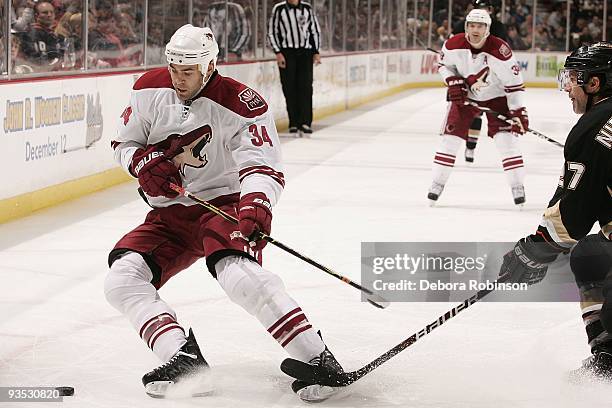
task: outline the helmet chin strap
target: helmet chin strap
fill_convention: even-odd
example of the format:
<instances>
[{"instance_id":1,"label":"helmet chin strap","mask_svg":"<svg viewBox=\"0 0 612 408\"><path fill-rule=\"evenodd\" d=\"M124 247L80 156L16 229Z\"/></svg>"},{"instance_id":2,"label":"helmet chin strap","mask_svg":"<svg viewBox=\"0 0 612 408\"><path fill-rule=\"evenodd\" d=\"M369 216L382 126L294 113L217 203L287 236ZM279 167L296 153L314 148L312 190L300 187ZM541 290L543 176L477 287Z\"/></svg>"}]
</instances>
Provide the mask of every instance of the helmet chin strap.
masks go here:
<instances>
[{"instance_id":1,"label":"helmet chin strap","mask_svg":"<svg viewBox=\"0 0 612 408\"><path fill-rule=\"evenodd\" d=\"M194 93L192 97L188 99L189 103L198 95L199 95L206 85L210 80L214 72L214 68L213 70L208 78L209 79L204 80L205 76L206 78L206 73L203 73L202 79L202 83L199 89ZM215 70L216 68L216 62L215 64ZM200 67L200 71L201 73L201 69Z\"/></svg>"},{"instance_id":2,"label":"helmet chin strap","mask_svg":"<svg viewBox=\"0 0 612 408\"><path fill-rule=\"evenodd\" d=\"M586 87L584 86L583 85L583 89L587 97L586 111L590 110L593 104L593 100L596 95L597 94L591 94L586 91Z\"/></svg>"},{"instance_id":3,"label":"helmet chin strap","mask_svg":"<svg viewBox=\"0 0 612 408\"><path fill-rule=\"evenodd\" d=\"M588 83L581 86L581 87L586 95L587 95L587 99L586 110L587 111L593 106L595 97L600 95L604 91L601 86L600 86L598 91L593 93L589 93L586 88L588 84Z\"/></svg>"}]
</instances>

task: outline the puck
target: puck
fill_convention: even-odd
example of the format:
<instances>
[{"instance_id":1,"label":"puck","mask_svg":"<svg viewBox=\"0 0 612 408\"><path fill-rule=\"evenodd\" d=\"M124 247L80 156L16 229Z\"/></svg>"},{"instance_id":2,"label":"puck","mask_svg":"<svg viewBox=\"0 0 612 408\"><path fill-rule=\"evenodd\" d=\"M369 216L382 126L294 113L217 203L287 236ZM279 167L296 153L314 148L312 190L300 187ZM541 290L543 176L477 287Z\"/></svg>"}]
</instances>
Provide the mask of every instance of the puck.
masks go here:
<instances>
[{"instance_id":1,"label":"puck","mask_svg":"<svg viewBox=\"0 0 612 408\"><path fill-rule=\"evenodd\" d=\"M74 387L66 386L61 386L59 387L55 387L56 390L59 391L60 396L73 396L74 394Z\"/></svg>"}]
</instances>

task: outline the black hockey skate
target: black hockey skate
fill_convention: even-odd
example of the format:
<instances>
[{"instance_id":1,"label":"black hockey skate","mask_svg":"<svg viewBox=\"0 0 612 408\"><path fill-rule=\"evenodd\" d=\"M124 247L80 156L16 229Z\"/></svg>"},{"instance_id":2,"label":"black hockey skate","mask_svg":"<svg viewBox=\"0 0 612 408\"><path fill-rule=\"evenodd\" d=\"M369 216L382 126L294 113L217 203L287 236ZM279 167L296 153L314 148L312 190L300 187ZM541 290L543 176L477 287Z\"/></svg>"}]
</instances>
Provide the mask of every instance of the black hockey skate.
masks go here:
<instances>
[{"instance_id":1,"label":"black hockey skate","mask_svg":"<svg viewBox=\"0 0 612 408\"><path fill-rule=\"evenodd\" d=\"M476 149L471 149L466 147L465 152L465 159L466 163L470 163L470 164L474 162L475 150Z\"/></svg>"},{"instance_id":2,"label":"black hockey skate","mask_svg":"<svg viewBox=\"0 0 612 408\"><path fill-rule=\"evenodd\" d=\"M333 395L339 392L340 388L317 384L316 378L311 381L295 380L291 385L292 389L298 396L301 400L308 402L321 402L329 398ZM317 373L321 376L321 380L328 378L332 378L345 372L330 350L326 347L324 351L318 356L309 361L309 364L317 367Z\"/></svg>"},{"instance_id":3,"label":"black hockey skate","mask_svg":"<svg viewBox=\"0 0 612 408\"><path fill-rule=\"evenodd\" d=\"M515 205L517 205L522 207L526 201L525 196L525 190L523 185L516 185L511 188L514 201Z\"/></svg>"},{"instance_id":4,"label":"black hockey skate","mask_svg":"<svg viewBox=\"0 0 612 408\"><path fill-rule=\"evenodd\" d=\"M593 355L583 361L582 367L574 370L569 373L569 381L576 384L592 381L599 381L612 382L612 350L609 348L601 348L593 351Z\"/></svg>"},{"instance_id":5,"label":"black hockey skate","mask_svg":"<svg viewBox=\"0 0 612 408\"><path fill-rule=\"evenodd\" d=\"M441 194L444 188L444 185L436 182L434 181L431 186L428 192L428 196L427 197L430 202L430 206L434 206L436 202Z\"/></svg>"},{"instance_id":6,"label":"black hockey skate","mask_svg":"<svg viewBox=\"0 0 612 408\"><path fill-rule=\"evenodd\" d=\"M210 367L202 355L192 330L190 328L187 342L169 361L143 376L142 381L145 387L145 392L150 396L154 398L179 397L196 397L205 396L211 394L213 390L210 375Z\"/></svg>"}]
</instances>

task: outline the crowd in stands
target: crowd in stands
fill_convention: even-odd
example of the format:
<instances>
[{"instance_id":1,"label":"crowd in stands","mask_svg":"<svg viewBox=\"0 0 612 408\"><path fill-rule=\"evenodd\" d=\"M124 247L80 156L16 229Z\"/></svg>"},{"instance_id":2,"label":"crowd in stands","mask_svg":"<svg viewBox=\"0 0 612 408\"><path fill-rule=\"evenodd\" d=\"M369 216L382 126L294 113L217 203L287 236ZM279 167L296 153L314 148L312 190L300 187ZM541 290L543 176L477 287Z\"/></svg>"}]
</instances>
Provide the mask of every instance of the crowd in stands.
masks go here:
<instances>
[{"instance_id":1,"label":"crowd in stands","mask_svg":"<svg viewBox=\"0 0 612 408\"><path fill-rule=\"evenodd\" d=\"M495 5L493 17L504 23L507 33L507 40L513 50L554 51L565 51L567 45L570 51L584 44L603 40L604 1L592 0L570 0L570 20L569 41L567 41L567 5L565 1L552 0L538 1L536 10L533 6L534 0L505 0L502 7L502 2L492 0L491 3ZM448 3L434 2L433 18L430 27L429 14L429 2L419 2L417 16L407 18L408 36L416 35L416 45L420 48L431 43L432 48L440 49L445 40L458 31L457 27L462 26L465 16L471 8L471 1L454 0L452 14L453 24L449 28L448 19ZM607 14L608 41L612 32L612 13ZM410 37L407 44L413 44Z\"/></svg>"},{"instance_id":2,"label":"crowd in stands","mask_svg":"<svg viewBox=\"0 0 612 408\"><path fill-rule=\"evenodd\" d=\"M567 8L566 3L556 2L548 2L539 7L534 16L534 11L531 5L525 0L508 1L503 19L508 31L509 43L513 49L522 50L534 49L540 51L548 51L565 50L567 37ZM603 1L583 0L576 0L571 3L570 16L569 49L573 50L583 44L596 42L603 40Z\"/></svg>"},{"instance_id":3,"label":"crowd in stands","mask_svg":"<svg viewBox=\"0 0 612 408\"><path fill-rule=\"evenodd\" d=\"M5 9L7 2L0 2L0 71L21 74L55 71L132 67L144 65L144 26L145 0L90 0L88 13L84 13L84 0L10 0L8 13ZM471 0L434 1L434 10L430 10L430 1L420 0L379 0L378 5L372 2L369 9L373 15L368 17L368 2L364 0L346 2L346 10L340 1L312 0L321 20L323 52L363 51L369 49L430 46L437 49L452 35L470 8ZM505 24L509 44L514 50L557 51L573 50L582 44L595 42L604 39L604 26L608 29L607 40L612 36L612 11L604 17L603 0L570 0L569 37L567 1L539 0L534 10L534 0L504 0L502 9L500 0L496 4L493 17ZM259 31L257 47L264 47L263 56L270 47L262 41L266 10L261 10L262 0L193 0L193 23L213 26L222 49L221 60L237 60L255 57L252 41L255 31ZM148 0L147 64L161 64L165 61L163 50L168 34L187 21L187 13L186 0ZM406 9L405 27L401 24L400 5ZM451 25L448 19L448 3L453 5ZM10 52L11 67L7 67L4 55ZM6 18L10 19L10 34L6 35ZM262 15L257 23L255 9ZM270 10L275 0L267 3Z\"/></svg>"},{"instance_id":4,"label":"crowd in stands","mask_svg":"<svg viewBox=\"0 0 612 408\"><path fill-rule=\"evenodd\" d=\"M13 0L10 12L10 23L11 71L19 74L80 69L84 67L84 33L85 20L81 0L42 0L35 2L31 0ZM142 10L136 9L134 1L116 2L105 0L90 2L90 9L87 15L87 65L88 69L137 66L143 63L143 47L142 28Z\"/></svg>"}]
</instances>

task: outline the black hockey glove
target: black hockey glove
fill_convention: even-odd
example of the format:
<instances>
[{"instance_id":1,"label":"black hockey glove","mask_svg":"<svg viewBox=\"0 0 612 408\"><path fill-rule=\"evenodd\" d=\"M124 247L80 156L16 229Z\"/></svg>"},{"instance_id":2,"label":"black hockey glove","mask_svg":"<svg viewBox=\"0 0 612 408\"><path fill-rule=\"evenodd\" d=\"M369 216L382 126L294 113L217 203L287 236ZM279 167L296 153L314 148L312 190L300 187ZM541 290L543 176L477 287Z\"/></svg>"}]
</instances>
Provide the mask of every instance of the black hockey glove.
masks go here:
<instances>
[{"instance_id":1,"label":"black hockey glove","mask_svg":"<svg viewBox=\"0 0 612 408\"><path fill-rule=\"evenodd\" d=\"M499 280L512 283L525 283L532 285L540 282L545 276L548 268L548 264L554 261L558 254L551 252L546 243L542 242L535 243L530 236L529 236L518 241L512 250L505 254L503 260L499 275Z\"/></svg>"}]
</instances>

